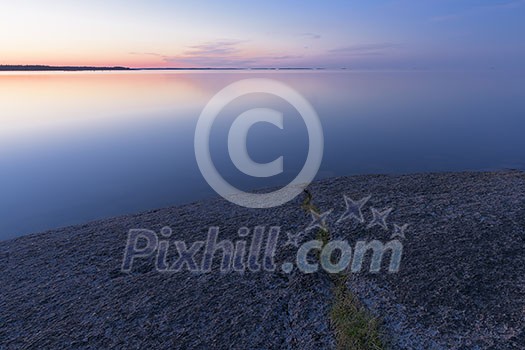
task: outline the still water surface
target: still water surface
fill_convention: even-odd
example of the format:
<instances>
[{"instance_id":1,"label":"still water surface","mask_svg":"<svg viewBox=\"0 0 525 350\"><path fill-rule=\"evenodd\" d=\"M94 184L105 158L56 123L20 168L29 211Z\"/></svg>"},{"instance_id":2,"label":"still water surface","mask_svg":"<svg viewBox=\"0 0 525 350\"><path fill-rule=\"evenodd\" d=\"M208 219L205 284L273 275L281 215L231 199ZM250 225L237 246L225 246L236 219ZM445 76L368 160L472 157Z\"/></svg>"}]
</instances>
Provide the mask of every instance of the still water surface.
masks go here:
<instances>
[{"instance_id":1,"label":"still water surface","mask_svg":"<svg viewBox=\"0 0 525 350\"><path fill-rule=\"evenodd\" d=\"M135 71L131 72L33 73L0 73L0 240L25 234L117 215L194 201L215 195L199 172L193 150L193 137L198 116L211 97L229 83L246 78L269 78L284 82L305 96L317 111L324 129L325 151L318 178L351 174L478 170L512 168L525 169L525 102L524 75L505 72L365 72L343 71L277 71L273 72L225 71L188 72L176 71ZM283 185L294 178L304 163L308 150L308 137L304 123L297 112L286 101L270 95L251 94L236 99L221 113L213 127L211 138L212 157L217 168L230 183L245 190ZM284 159L284 173L270 178L250 178L235 168L228 156L227 141L229 126L241 112L255 107L270 108L284 112L284 130L263 122L253 126L248 136L248 153L257 162L269 162L282 155Z\"/></svg>"}]
</instances>

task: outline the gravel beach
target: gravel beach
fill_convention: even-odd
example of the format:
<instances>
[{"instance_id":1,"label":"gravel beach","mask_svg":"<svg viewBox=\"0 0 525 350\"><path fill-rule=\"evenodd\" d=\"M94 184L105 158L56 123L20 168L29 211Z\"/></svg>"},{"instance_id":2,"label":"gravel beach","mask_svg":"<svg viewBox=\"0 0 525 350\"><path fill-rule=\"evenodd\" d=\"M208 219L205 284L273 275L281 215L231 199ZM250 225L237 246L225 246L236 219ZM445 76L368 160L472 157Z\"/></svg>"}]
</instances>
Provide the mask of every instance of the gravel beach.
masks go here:
<instances>
[{"instance_id":1,"label":"gravel beach","mask_svg":"<svg viewBox=\"0 0 525 350\"><path fill-rule=\"evenodd\" d=\"M301 207L303 197L299 197L281 207L270 209L245 209L219 198L68 227L0 242L0 349L134 348L227 349L330 349L336 346L329 319L333 283L326 272L304 274L295 269L288 274L280 269L282 262L293 261L297 248L285 244L288 232L298 233L311 223L311 217ZM385 342L391 349L525 349L525 173L516 171L402 175L376 175L330 178L309 185L315 206L322 211L333 210L326 221L333 237L353 242L359 239L389 241L396 225L405 227L401 265L399 272L355 273L348 278L348 287L370 311L381 319ZM140 228L158 232L167 225L174 231L169 241L204 241L210 226L220 227L220 239L239 240L238 228L281 226L275 272L219 272L217 263L209 273L159 272L154 267L154 256L138 259L129 273L122 272L121 267L129 230ZM371 196L362 209L364 221L338 220L345 210L344 194L355 200ZM369 224L372 220L371 208L392 210L386 220L387 228Z\"/></svg>"}]
</instances>

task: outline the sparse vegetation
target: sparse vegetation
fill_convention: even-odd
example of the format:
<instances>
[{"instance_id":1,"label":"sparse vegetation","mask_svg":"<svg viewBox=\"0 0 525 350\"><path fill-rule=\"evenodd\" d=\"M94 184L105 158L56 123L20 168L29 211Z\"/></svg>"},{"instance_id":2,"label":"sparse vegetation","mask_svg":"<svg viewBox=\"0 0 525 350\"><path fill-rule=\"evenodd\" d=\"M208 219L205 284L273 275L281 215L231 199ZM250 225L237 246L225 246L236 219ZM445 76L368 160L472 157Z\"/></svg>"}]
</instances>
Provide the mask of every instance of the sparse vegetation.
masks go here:
<instances>
[{"instance_id":1,"label":"sparse vegetation","mask_svg":"<svg viewBox=\"0 0 525 350\"><path fill-rule=\"evenodd\" d=\"M346 287L346 278L340 278L335 282L334 291L334 300L330 316L336 337L338 349L350 349L354 350L377 349L385 349L380 334L380 320L372 316Z\"/></svg>"},{"instance_id":2,"label":"sparse vegetation","mask_svg":"<svg viewBox=\"0 0 525 350\"><path fill-rule=\"evenodd\" d=\"M336 338L337 349L346 350L378 350L385 349L381 336L380 329L380 320L372 315L350 291L346 286L347 280L347 274L344 272L330 275L334 284L333 291L334 299L330 315L330 319ZM313 211L319 214L320 212L312 203L313 196L309 190L305 189L305 193L306 197L301 207L308 212ZM330 239L330 233L328 229L319 229L316 236L318 240L322 241L324 245L328 243Z\"/></svg>"}]
</instances>

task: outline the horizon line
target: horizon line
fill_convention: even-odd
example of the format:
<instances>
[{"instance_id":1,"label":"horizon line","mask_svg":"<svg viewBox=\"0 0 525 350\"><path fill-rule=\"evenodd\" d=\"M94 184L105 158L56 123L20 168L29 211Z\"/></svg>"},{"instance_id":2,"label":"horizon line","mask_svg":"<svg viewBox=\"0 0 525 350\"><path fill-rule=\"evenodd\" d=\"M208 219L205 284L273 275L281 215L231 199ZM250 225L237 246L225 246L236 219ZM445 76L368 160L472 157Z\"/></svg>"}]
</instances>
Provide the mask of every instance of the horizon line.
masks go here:
<instances>
[{"instance_id":1,"label":"horizon line","mask_svg":"<svg viewBox=\"0 0 525 350\"><path fill-rule=\"evenodd\" d=\"M34 64L22 65L2 64L0 67L0 71L51 71L53 70L58 71L65 70L70 71L93 70L318 70L327 69L324 67L248 67L137 67L115 66L85 66L67 65L61 66ZM338 69L347 69L345 66Z\"/></svg>"}]
</instances>

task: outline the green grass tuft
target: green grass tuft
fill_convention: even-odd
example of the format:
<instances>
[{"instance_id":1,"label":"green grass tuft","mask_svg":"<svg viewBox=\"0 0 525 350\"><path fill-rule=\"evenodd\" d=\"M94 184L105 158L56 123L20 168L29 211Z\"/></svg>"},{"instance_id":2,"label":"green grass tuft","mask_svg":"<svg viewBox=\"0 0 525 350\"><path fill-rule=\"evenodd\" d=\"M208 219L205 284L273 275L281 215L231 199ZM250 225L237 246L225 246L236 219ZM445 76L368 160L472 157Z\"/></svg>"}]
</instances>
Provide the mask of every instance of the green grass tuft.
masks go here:
<instances>
[{"instance_id":1,"label":"green grass tuft","mask_svg":"<svg viewBox=\"0 0 525 350\"><path fill-rule=\"evenodd\" d=\"M334 328L337 342L337 349L368 350L379 350L385 348L381 339L380 326L380 321L371 315L352 294L348 289L342 278L338 280L334 288L334 301L330 316L333 328Z\"/></svg>"},{"instance_id":2,"label":"green grass tuft","mask_svg":"<svg viewBox=\"0 0 525 350\"><path fill-rule=\"evenodd\" d=\"M380 320L372 316L369 312L349 290L346 284L348 276L344 273L332 274L331 276L334 283L334 300L330 315L330 320L336 336L336 345L337 349L346 350L383 350L385 347L381 339L380 326ZM303 209L309 212L311 210L319 213L319 211L312 203L313 196L309 190L305 189L306 198L302 204ZM319 229L317 235L316 239L323 241L323 246L329 242L330 238L330 231L323 229Z\"/></svg>"}]
</instances>

